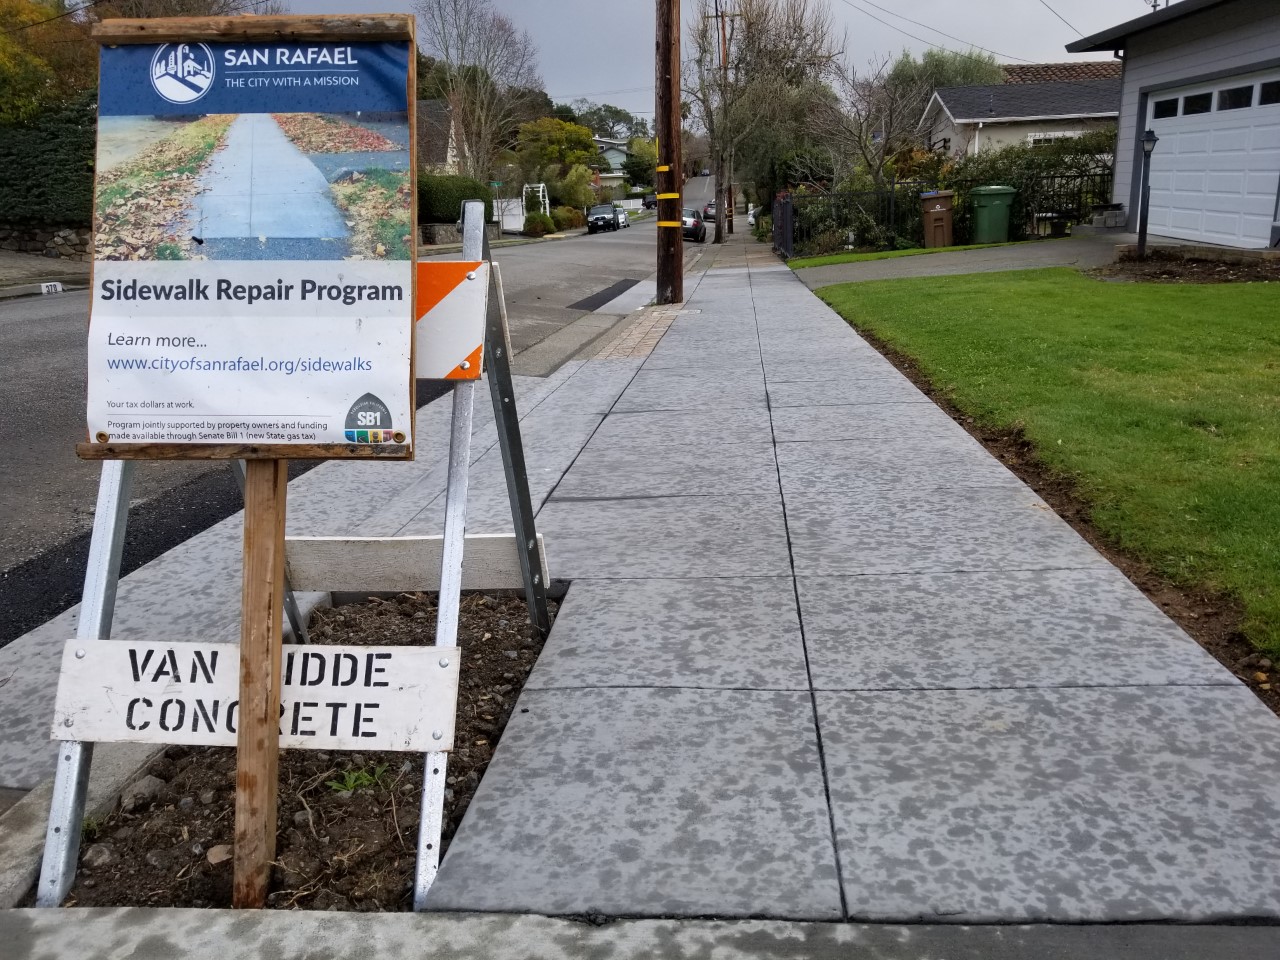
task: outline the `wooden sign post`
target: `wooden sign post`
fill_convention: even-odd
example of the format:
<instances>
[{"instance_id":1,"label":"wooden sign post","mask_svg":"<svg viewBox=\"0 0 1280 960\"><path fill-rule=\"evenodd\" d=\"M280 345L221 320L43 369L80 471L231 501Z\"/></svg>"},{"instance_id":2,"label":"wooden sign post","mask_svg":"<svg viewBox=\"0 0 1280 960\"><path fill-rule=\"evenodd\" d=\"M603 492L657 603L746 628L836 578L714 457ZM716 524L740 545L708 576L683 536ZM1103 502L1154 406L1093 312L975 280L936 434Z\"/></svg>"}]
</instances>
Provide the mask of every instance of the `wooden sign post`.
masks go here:
<instances>
[{"instance_id":1,"label":"wooden sign post","mask_svg":"<svg viewBox=\"0 0 1280 960\"><path fill-rule=\"evenodd\" d=\"M240 681L234 857L233 907L261 907L265 902L271 862L275 859L283 612L287 460L254 460L247 463L245 490L242 623L240 650Z\"/></svg>"}]
</instances>

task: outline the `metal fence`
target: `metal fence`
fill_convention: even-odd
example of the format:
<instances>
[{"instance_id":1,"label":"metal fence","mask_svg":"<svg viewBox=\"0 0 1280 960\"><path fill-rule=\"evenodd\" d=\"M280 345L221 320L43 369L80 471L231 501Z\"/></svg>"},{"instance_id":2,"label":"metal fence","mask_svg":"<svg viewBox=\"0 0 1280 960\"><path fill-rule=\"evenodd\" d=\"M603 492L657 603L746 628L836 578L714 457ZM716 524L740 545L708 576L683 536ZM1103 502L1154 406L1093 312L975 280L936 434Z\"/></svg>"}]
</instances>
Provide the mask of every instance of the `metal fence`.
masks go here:
<instances>
[{"instance_id":1,"label":"metal fence","mask_svg":"<svg viewBox=\"0 0 1280 960\"><path fill-rule=\"evenodd\" d=\"M970 190L985 183L974 181L891 181L882 190L853 193L782 194L775 200L773 214L774 248L787 257L820 255L847 249L884 249L918 247L924 242L920 193L943 189L955 191L953 222L955 244L972 243L973 221ZM1079 173L1015 178L1002 184L1016 188L1010 212L1010 240L1065 233L1070 226L1091 219L1095 205L1110 203L1113 173L1109 167Z\"/></svg>"}]
</instances>

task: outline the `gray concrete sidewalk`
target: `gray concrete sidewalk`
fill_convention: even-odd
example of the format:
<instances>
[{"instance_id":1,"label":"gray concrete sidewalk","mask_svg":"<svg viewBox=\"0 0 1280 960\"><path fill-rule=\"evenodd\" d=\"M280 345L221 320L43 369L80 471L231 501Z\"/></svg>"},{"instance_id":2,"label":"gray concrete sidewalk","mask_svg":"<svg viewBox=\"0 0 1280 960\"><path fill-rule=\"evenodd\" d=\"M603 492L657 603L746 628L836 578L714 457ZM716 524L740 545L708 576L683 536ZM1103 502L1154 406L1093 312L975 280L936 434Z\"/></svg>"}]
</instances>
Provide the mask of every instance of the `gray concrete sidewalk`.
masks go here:
<instances>
[{"instance_id":1,"label":"gray concrete sidewalk","mask_svg":"<svg viewBox=\"0 0 1280 960\"><path fill-rule=\"evenodd\" d=\"M939 957L1262 957L1280 941L1280 928L1049 927L1036 936L960 924L1273 921L1280 919L1280 875L1273 868L1280 816L1280 723L1059 518L760 248L739 242L716 252L681 308L653 308L595 358L522 385L521 406L534 498L554 577L573 580L555 627L430 894L431 910L669 918L744 918L748 924L611 925L594 939L523 917L451 932L411 956L652 955ZM36 956L74 956L80 943L204 956L227 945L294 956L321 937L356 956L376 941L390 950L414 931L449 930L455 917L389 918L359 934L352 918L206 913L188 923L165 911L73 911L54 920L23 911L3 915L5 940ZM417 464L329 463L290 485L290 531L315 534L439 532L448 405L436 403L420 413ZM121 592L116 637L188 635L233 641L238 631L237 517L128 577ZM30 785L51 768L47 729L56 648L75 626L72 612L0 651L0 677L19 667L0 707L0 769ZM505 531L509 520L491 422L482 403L476 423L469 532ZM534 923L540 933L514 947L510 936ZM953 926L859 927L849 921Z\"/></svg>"},{"instance_id":2,"label":"gray concrete sidewalk","mask_svg":"<svg viewBox=\"0 0 1280 960\"><path fill-rule=\"evenodd\" d=\"M1280 917L1280 876L1272 868L1280 805L1280 723L1055 514L781 267L740 244L720 254L550 494L539 515L554 575L574 582L546 648L428 899L433 910L963 923L1176 921ZM600 376L599 360L572 378ZM502 518L479 511L474 529ZM533 417L569 412L542 404Z\"/></svg>"},{"instance_id":3,"label":"gray concrete sidewalk","mask_svg":"<svg viewBox=\"0 0 1280 960\"><path fill-rule=\"evenodd\" d=\"M1070 237L975 250L948 252L800 269L794 273L810 289L843 282L951 275L1063 266L1070 266L1084 269L1103 266L1115 260L1115 245L1134 241L1134 234L1104 232Z\"/></svg>"}]
</instances>

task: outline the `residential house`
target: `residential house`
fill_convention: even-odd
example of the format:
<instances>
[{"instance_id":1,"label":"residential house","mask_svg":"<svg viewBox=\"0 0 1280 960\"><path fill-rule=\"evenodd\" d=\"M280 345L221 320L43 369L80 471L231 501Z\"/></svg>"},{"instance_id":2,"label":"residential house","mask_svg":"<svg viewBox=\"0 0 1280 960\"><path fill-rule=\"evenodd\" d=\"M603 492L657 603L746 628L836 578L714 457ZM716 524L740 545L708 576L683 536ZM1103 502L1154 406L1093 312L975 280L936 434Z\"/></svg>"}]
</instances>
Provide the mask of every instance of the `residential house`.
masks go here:
<instances>
[{"instance_id":1,"label":"residential house","mask_svg":"<svg viewBox=\"0 0 1280 960\"><path fill-rule=\"evenodd\" d=\"M1037 145L1114 124L1118 115L1120 99L1120 80L1115 78L1059 81L1021 82L940 88L933 94L917 127L929 149L960 157L1019 143Z\"/></svg>"},{"instance_id":2,"label":"residential house","mask_svg":"<svg viewBox=\"0 0 1280 960\"><path fill-rule=\"evenodd\" d=\"M417 140L417 163L419 171L435 173L457 174L460 170L462 140L458 133L450 107L445 100L418 100L416 104L417 114L416 136Z\"/></svg>"},{"instance_id":3,"label":"residential house","mask_svg":"<svg viewBox=\"0 0 1280 960\"><path fill-rule=\"evenodd\" d=\"M603 138L598 136L593 139L602 157L607 160L611 170L610 172L601 171L599 175L599 182L601 186L621 188L626 176L623 170L623 164L629 156L628 141L624 139Z\"/></svg>"},{"instance_id":4,"label":"residential house","mask_svg":"<svg viewBox=\"0 0 1280 960\"><path fill-rule=\"evenodd\" d=\"M1150 129L1160 138L1151 156L1149 229L1154 235L1247 248L1280 247L1280 4L1272 0L1184 0L1067 45L1068 52L1116 51L1125 60L1113 200L1127 205L1130 229L1136 229L1141 195L1142 137Z\"/></svg>"}]
</instances>

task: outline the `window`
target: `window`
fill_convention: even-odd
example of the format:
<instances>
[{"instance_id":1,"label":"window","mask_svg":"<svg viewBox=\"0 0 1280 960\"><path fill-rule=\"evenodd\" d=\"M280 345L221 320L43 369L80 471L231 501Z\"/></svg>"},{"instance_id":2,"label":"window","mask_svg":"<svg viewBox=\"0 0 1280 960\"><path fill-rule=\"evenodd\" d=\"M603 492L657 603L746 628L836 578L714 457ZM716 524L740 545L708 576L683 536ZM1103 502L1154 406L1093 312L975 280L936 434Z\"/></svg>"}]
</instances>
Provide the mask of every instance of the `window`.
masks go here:
<instances>
[{"instance_id":1,"label":"window","mask_svg":"<svg viewBox=\"0 0 1280 960\"><path fill-rule=\"evenodd\" d=\"M1183 107L1182 112L1184 116L1187 115L1202 114L1210 112L1212 108L1212 93L1204 93L1183 97Z\"/></svg>"},{"instance_id":2,"label":"window","mask_svg":"<svg viewBox=\"0 0 1280 960\"><path fill-rule=\"evenodd\" d=\"M1248 108L1253 105L1253 85L1224 89L1218 92L1218 104L1217 109L1221 111Z\"/></svg>"},{"instance_id":3,"label":"window","mask_svg":"<svg viewBox=\"0 0 1280 960\"><path fill-rule=\"evenodd\" d=\"M1280 80L1263 82L1260 87L1259 102L1260 105L1270 105L1280 103Z\"/></svg>"},{"instance_id":4,"label":"window","mask_svg":"<svg viewBox=\"0 0 1280 960\"><path fill-rule=\"evenodd\" d=\"M1155 101L1153 108L1153 119L1161 119L1178 116L1178 100L1176 97L1168 99Z\"/></svg>"}]
</instances>

